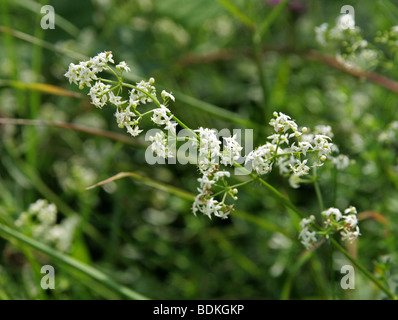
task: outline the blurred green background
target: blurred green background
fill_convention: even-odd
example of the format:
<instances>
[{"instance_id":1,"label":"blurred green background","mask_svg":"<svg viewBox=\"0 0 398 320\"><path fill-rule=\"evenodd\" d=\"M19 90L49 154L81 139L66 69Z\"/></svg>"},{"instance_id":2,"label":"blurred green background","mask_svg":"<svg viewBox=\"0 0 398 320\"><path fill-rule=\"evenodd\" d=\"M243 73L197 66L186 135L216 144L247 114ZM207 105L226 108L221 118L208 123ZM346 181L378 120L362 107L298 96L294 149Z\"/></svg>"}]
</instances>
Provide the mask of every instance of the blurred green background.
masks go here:
<instances>
[{"instance_id":1,"label":"blurred green background","mask_svg":"<svg viewBox=\"0 0 398 320\"><path fill-rule=\"evenodd\" d=\"M80 91L63 76L71 62L76 63L103 51L112 51L116 62L125 60L132 70L125 80L132 82L155 77L159 93L165 88L177 97L170 109L191 128L254 128L254 146L262 144L271 132L268 122L274 110L289 114L301 126L330 125L335 133L334 141L352 161L347 170L337 173L326 165L319 170L325 205L343 208L353 204L362 215L360 240L347 249L372 273L393 288L398 275L395 261L397 257L398 187L397 135L389 141L380 141L379 137L397 117L397 94L379 84L351 74L311 57L310 52L333 56L336 52L322 50L316 42L314 28L325 22L334 24L342 5L354 6L356 23L368 40L374 38L379 30L387 30L398 23L398 1L287 1L278 7L278 1L242 0L226 1L204 0L102 0L60 1L0 0L0 224L34 239L33 228L20 229L14 222L38 199L46 199L58 207L58 223L72 220L68 250L63 253L114 279L115 286L96 280L87 272L54 257L54 252L63 251L50 243L50 255L33 249L32 245L0 230L0 299L126 299L120 287L124 286L153 299L380 299L385 295L357 270L355 290L342 290L340 268L348 261L326 244L313 252L306 252L297 239L299 220L256 183L240 189L234 212L227 221L192 215L190 200L168 186L195 194L199 173L194 165L146 165L144 135L134 139L116 126L111 106L100 110L91 105L85 91ZM319 215L319 207L312 185L293 190L286 179L274 172L264 178L308 214ZM41 290L40 267L45 264L53 265L56 271L55 290ZM55 29L42 29L40 8L47 4L53 6L55 13ZM120 172L134 172L138 176L118 180L90 190L85 188ZM393 80L398 78L397 68L372 70ZM260 41L255 37L258 26L265 28ZM27 120L45 121L38 125ZM393 65L396 59L386 53Z\"/></svg>"}]
</instances>

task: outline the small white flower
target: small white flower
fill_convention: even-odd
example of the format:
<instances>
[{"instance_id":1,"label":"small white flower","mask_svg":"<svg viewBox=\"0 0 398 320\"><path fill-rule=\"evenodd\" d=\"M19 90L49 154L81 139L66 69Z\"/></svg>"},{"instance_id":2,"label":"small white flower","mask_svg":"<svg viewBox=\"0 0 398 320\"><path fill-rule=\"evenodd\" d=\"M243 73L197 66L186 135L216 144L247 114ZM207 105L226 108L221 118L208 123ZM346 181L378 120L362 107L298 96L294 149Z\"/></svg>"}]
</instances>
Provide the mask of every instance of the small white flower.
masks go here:
<instances>
[{"instance_id":1,"label":"small white flower","mask_svg":"<svg viewBox=\"0 0 398 320\"><path fill-rule=\"evenodd\" d=\"M230 137L223 137L224 141L224 148L222 153L221 154L221 163L225 165L231 165L237 160L240 158L240 153L243 148L240 145L236 140L236 134Z\"/></svg>"},{"instance_id":2,"label":"small white flower","mask_svg":"<svg viewBox=\"0 0 398 320\"><path fill-rule=\"evenodd\" d=\"M124 104L128 102L126 101L121 101L122 97L120 96L115 96L112 90L108 93L109 97L109 102L113 104L118 107L119 107Z\"/></svg>"},{"instance_id":3,"label":"small white flower","mask_svg":"<svg viewBox=\"0 0 398 320\"><path fill-rule=\"evenodd\" d=\"M230 172L226 171L218 171L213 174L215 175L213 175L216 181L220 179L220 178L227 177L229 178L230 176Z\"/></svg>"},{"instance_id":4,"label":"small white flower","mask_svg":"<svg viewBox=\"0 0 398 320\"><path fill-rule=\"evenodd\" d=\"M308 218L303 218L300 222L300 224L301 228L305 228L306 227L315 221L315 216L312 215Z\"/></svg>"},{"instance_id":5,"label":"small white flower","mask_svg":"<svg viewBox=\"0 0 398 320\"><path fill-rule=\"evenodd\" d=\"M130 95L130 103L133 104L138 105L138 103L140 103L144 104L149 103L153 101L151 97L157 98L156 97L156 88L152 84L156 81L152 78L151 77L148 81L144 81L144 80L141 81L136 84L137 89L135 89L131 90Z\"/></svg>"},{"instance_id":6,"label":"small white flower","mask_svg":"<svg viewBox=\"0 0 398 320\"><path fill-rule=\"evenodd\" d=\"M159 125L163 125L167 124L171 120L173 116L168 116L168 114L167 113L171 111L166 107L167 106L161 105L160 108L157 108L153 110L153 114L151 118L151 119L155 124Z\"/></svg>"},{"instance_id":7,"label":"small white flower","mask_svg":"<svg viewBox=\"0 0 398 320\"><path fill-rule=\"evenodd\" d=\"M268 173L272 170L272 164L271 160L276 150L276 146L271 143L267 143L259 147L248 154L245 161L246 164L251 162L252 168L260 175Z\"/></svg>"},{"instance_id":8,"label":"small white flower","mask_svg":"<svg viewBox=\"0 0 398 320\"><path fill-rule=\"evenodd\" d=\"M293 174L289 176L289 185L294 189L298 189L300 187L300 183L301 181L300 177L294 174Z\"/></svg>"},{"instance_id":9,"label":"small white flower","mask_svg":"<svg viewBox=\"0 0 398 320\"><path fill-rule=\"evenodd\" d=\"M300 176L308 174L310 168L305 164L309 161L307 159L302 161L301 162L298 158L296 161L296 163L294 166L290 165L291 169L292 170L294 175Z\"/></svg>"},{"instance_id":10,"label":"small white flower","mask_svg":"<svg viewBox=\"0 0 398 320\"><path fill-rule=\"evenodd\" d=\"M49 225L54 224L56 223L57 215L57 209L55 205L53 204L48 204L47 206L43 208L38 212L37 216L40 222L45 225Z\"/></svg>"},{"instance_id":11,"label":"small white flower","mask_svg":"<svg viewBox=\"0 0 398 320\"><path fill-rule=\"evenodd\" d=\"M31 215L35 215L45 208L46 207L48 203L47 200L42 199L38 199L35 203L30 204L28 211L29 214Z\"/></svg>"},{"instance_id":12,"label":"small white flower","mask_svg":"<svg viewBox=\"0 0 398 320\"><path fill-rule=\"evenodd\" d=\"M304 141L300 141L298 144L298 151L300 151L306 156L307 151L313 148L311 144L311 143Z\"/></svg>"},{"instance_id":13,"label":"small white flower","mask_svg":"<svg viewBox=\"0 0 398 320\"><path fill-rule=\"evenodd\" d=\"M346 226L350 229L352 229L356 227L358 223L357 215L351 214L347 216L343 216L343 217L345 221Z\"/></svg>"},{"instance_id":14,"label":"small white flower","mask_svg":"<svg viewBox=\"0 0 398 320\"><path fill-rule=\"evenodd\" d=\"M134 135L134 137L139 135L143 130L140 130L138 126L138 125L133 127L129 126L125 127L127 128L127 132L131 134L133 137Z\"/></svg>"},{"instance_id":15,"label":"small white flower","mask_svg":"<svg viewBox=\"0 0 398 320\"><path fill-rule=\"evenodd\" d=\"M116 69L120 71L123 70L127 72L131 71L130 67L127 65L125 61L121 61L117 66L116 64Z\"/></svg>"},{"instance_id":16,"label":"small white flower","mask_svg":"<svg viewBox=\"0 0 398 320\"><path fill-rule=\"evenodd\" d=\"M298 131L298 127L296 123L295 122L291 120L290 116L286 115L281 112L277 113L278 112L274 112L273 114L275 118L271 119L269 124L274 127L275 132L281 132L281 131L285 132L290 129L294 132Z\"/></svg>"},{"instance_id":17,"label":"small white flower","mask_svg":"<svg viewBox=\"0 0 398 320\"><path fill-rule=\"evenodd\" d=\"M194 142L194 146L198 146L199 152L198 158L199 168L202 173L207 172L213 171L215 167L218 162L218 158L221 154L220 153L220 146L221 142L219 141L215 130L201 127L194 132L198 132L199 140L200 141Z\"/></svg>"},{"instance_id":18,"label":"small white flower","mask_svg":"<svg viewBox=\"0 0 398 320\"><path fill-rule=\"evenodd\" d=\"M79 78L78 66L72 63L70 63L68 70L64 75L64 76L68 78L70 85L73 81L73 83L78 84Z\"/></svg>"},{"instance_id":19,"label":"small white flower","mask_svg":"<svg viewBox=\"0 0 398 320\"><path fill-rule=\"evenodd\" d=\"M211 219L213 215L220 218L225 219L228 217L230 210L225 210L223 204L219 202L212 197L208 197L206 193L201 193L196 196L192 209L195 216L198 211L201 212L206 215Z\"/></svg>"},{"instance_id":20,"label":"small white flower","mask_svg":"<svg viewBox=\"0 0 398 320\"><path fill-rule=\"evenodd\" d=\"M131 112L130 107L129 105L125 110L117 108L115 115L117 123L118 123L118 127L121 128L132 125L134 125L134 120L131 119L134 118L136 116L134 112Z\"/></svg>"},{"instance_id":21,"label":"small white flower","mask_svg":"<svg viewBox=\"0 0 398 320\"><path fill-rule=\"evenodd\" d=\"M316 233L315 231L310 231L310 230L307 226L303 228L299 235L299 239L301 239L301 242L305 247L308 250L314 247L314 244L317 242Z\"/></svg>"},{"instance_id":22,"label":"small white flower","mask_svg":"<svg viewBox=\"0 0 398 320\"><path fill-rule=\"evenodd\" d=\"M168 145L168 140L166 135L163 131L161 132L157 132L154 136L150 136L149 139L152 143L151 146L151 150L156 153L159 157L165 158L169 158L173 157L173 154Z\"/></svg>"},{"instance_id":23,"label":"small white flower","mask_svg":"<svg viewBox=\"0 0 398 320\"><path fill-rule=\"evenodd\" d=\"M201 191L200 189L204 190L203 193L206 190L210 190L213 184L216 183L217 180L215 180L211 179L210 175L209 175L205 173L202 178L199 178L197 179L200 184L200 188L199 191Z\"/></svg>"},{"instance_id":24,"label":"small white flower","mask_svg":"<svg viewBox=\"0 0 398 320\"><path fill-rule=\"evenodd\" d=\"M352 15L350 14L346 14L340 16L337 23L337 27L341 30L354 29L355 27L355 21Z\"/></svg>"},{"instance_id":25,"label":"small white flower","mask_svg":"<svg viewBox=\"0 0 398 320\"><path fill-rule=\"evenodd\" d=\"M101 108L105 105L108 100L108 96L107 94L110 89L111 89L111 85L106 85L103 83L99 81L97 81L94 86L92 86L88 94L89 96L90 94L92 104L96 106L97 108Z\"/></svg>"},{"instance_id":26,"label":"small white flower","mask_svg":"<svg viewBox=\"0 0 398 320\"><path fill-rule=\"evenodd\" d=\"M172 99L170 100L175 101L175 97L170 93L169 93L164 90L161 93L162 99L165 101L169 99Z\"/></svg>"},{"instance_id":27,"label":"small white flower","mask_svg":"<svg viewBox=\"0 0 398 320\"><path fill-rule=\"evenodd\" d=\"M357 209L353 206L351 206L346 209L344 211L345 214L357 214Z\"/></svg>"},{"instance_id":28,"label":"small white flower","mask_svg":"<svg viewBox=\"0 0 398 320\"><path fill-rule=\"evenodd\" d=\"M327 44L325 36L328 28L328 23L324 23L317 27L315 27L316 39L316 40L320 45L324 46Z\"/></svg>"},{"instance_id":29,"label":"small white flower","mask_svg":"<svg viewBox=\"0 0 398 320\"><path fill-rule=\"evenodd\" d=\"M354 230L348 229L344 229L344 230L340 232L343 241L347 241L352 242L357 239L360 234L360 231L358 226L356 226Z\"/></svg>"},{"instance_id":30,"label":"small white flower","mask_svg":"<svg viewBox=\"0 0 398 320\"><path fill-rule=\"evenodd\" d=\"M321 214L327 219L326 221L326 225L330 225L330 219L334 219L334 221L338 222L343 217L341 212L339 209L332 207L328 209L323 211L322 212Z\"/></svg>"},{"instance_id":31,"label":"small white flower","mask_svg":"<svg viewBox=\"0 0 398 320\"><path fill-rule=\"evenodd\" d=\"M83 61L76 65L72 63L69 66L69 68L65 75L69 80L70 83L78 84L81 90L84 86L91 87L91 82L97 80L96 74L102 71L107 67L107 63L110 62L114 63L111 52L103 52L94 57L91 58L87 61Z\"/></svg>"}]
</instances>

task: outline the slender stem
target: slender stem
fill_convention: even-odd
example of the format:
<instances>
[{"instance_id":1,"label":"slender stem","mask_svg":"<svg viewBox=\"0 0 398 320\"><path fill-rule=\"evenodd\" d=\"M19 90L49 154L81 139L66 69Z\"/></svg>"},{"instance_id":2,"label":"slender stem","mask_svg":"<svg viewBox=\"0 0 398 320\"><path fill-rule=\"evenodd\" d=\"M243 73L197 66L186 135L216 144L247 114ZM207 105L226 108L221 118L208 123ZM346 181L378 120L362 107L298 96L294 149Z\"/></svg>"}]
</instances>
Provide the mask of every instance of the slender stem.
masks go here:
<instances>
[{"instance_id":1,"label":"slender stem","mask_svg":"<svg viewBox=\"0 0 398 320\"><path fill-rule=\"evenodd\" d=\"M337 194L338 186L337 181L338 183L338 169L336 168L335 167L332 173L332 184L334 188L333 189L333 198L332 203L334 207L336 206Z\"/></svg>"},{"instance_id":2,"label":"slender stem","mask_svg":"<svg viewBox=\"0 0 398 320\"><path fill-rule=\"evenodd\" d=\"M103 78L98 78L99 81L107 83L115 84L119 84L119 82L117 81L107 79Z\"/></svg>"},{"instance_id":3,"label":"slender stem","mask_svg":"<svg viewBox=\"0 0 398 320\"><path fill-rule=\"evenodd\" d=\"M173 114L173 119L183 128L189 131L192 135L198 139L198 135L191 129L187 126L180 120L174 115ZM171 114L172 113L168 114L171 115Z\"/></svg>"},{"instance_id":4,"label":"slender stem","mask_svg":"<svg viewBox=\"0 0 398 320\"><path fill-rule=\"evenodd\" d=\"M331 238L330 237L330 241L337 250L338 250L346 257L360 270L374 283L385 293L393 300L398 300L398 296L394 295L385 285L370 272L359 262L350 255L335 239Z\"/></svg>"},{"instance_id":5,"label":"slender stem","mask_svg":"<svg viewBox=\"0 0 398 320\"><path fill-rule=\"evenodd\" d=\"M321 213L324 209L324 204L322 195L321 191L317 174L317 169L316 165L313 169L314 186L320 209L320 211Z\"/></svg>"},{"instance_id":6,"label":"slender stem","mask_svg":"<svg viewBox=\"0 0 398 320\"><path fill-rule=\"evenodd\" d=\"M263 60L262 56L263 54L261 44L261 36L256 31L253 36L253 45L255 57L255 59L257 66L259 79L262 91L263 101L263 108L262 112L263 116L262 121L265 124L267 120L268 112L267 107L268 109L268 87L266 77L264 71Z\"/></svg>"},{"instance_id":7,"label":"slender stem","mask_svg":"<svg viewBox=\"0 0 398 320\"><path fill-rule=\"evenodd\" d=\"M231 189L236 188L243 186L247 184L253 183L255 180L251 179L253 180L248 180L244 182L230 186Z\"/></svg>"},{"instance_id":8,"label":"slender stem","mask_svg":"<svg viewBox=\"0 0 398 320\"><path fill-rule=\"evenodd\" d=\"M333 255L334 251L332 246L330 246L329 254L330 256L329 258L331 274L332 290L332 300L336 300L335 280L334 263Z\"/></svg>"},{"instance_id":9,"label":"slender stem","mask_svg":"<svg viewBox=\"0 0 398 320\"><path fill-rule=\"evenodd\" d=\"M256 181L259 181L271 194L288 208L294 212L300 217L305 219L306 215L292 203L289 199L284 196L272 186L252 172L248 170L239 164L235 162L234 161L233 166L240 169L241 170L246 173Z\"/></svg>"},{"instance_id":10,"label":"slender stem","mask_svg":"<svg viewBox=\"0 0 398 320\"><path fill-rule=\"evenodd\" d=\"M151 99L153 100L156 105L160 108L161 106L160 102L157 99L157 98L146 91L136 86L126 83L121 83L123 86L128 87L134 89L143 93ZM172 115L174 120L183 128L189 131L193 136L198 137L198 135L191 129L175 116L168 112L168 115Z\"/></svg>"},{"instance_id":11,"label":"slender stem","mask_svg":"<svg viewBox=\"0 0 398 320\"><path fill-rule=\"evenodd\" d=\"M107 70L110 70L115 76L118 80L118 83L121 83L122 82L122 78L117 75L117 74L111 67L107 66Z\"/></svg>"}]
</instances>

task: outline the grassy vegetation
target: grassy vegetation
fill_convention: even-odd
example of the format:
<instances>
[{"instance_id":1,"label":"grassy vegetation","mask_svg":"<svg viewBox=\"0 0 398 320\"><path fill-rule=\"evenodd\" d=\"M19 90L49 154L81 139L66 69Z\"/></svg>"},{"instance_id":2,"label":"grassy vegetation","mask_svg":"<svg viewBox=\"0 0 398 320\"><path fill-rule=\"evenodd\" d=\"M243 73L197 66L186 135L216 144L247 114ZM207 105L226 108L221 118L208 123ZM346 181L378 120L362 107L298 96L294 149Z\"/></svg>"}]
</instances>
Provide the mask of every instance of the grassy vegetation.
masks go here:
<instances>
[{"instance_id":1,"label":"grassy vegetation","mask_svg":"<svg viewBox=\"0 0 398 320\"><path fill-rule=\"evenodd\" d=\"M327 45L320 44L316 28L327 22L330 29L335 25L345 1L162 0L50 1L0 0L0 299L397 299L398 189L398 73L396 67L398 38L393 31L398 22L398 5L393 1L351 1L360 35L345 33L341 40L325 33ZM96 108L90 103L89 90L70 85L64 75L70 63L77 63L105 51L112 51L115 61L126 61L132 71L123 75L123 81L132 84L154 76L158 95L164 89L174 94L176 100L167 107L188 128L253 129L253 146L263 146L273 132L269 124L275 110L290 115L301 127L330 126L334 132L333 143L351 160L346 168L339 170L329 161L311 174L311 182L292 189L289 179L276 170L260 176L253 172L248 176L254 182L245 184L243 176L231 176L235 184L242 183L234 209L226 220L192 214L192 204L197 193L199 170L193 165L169 164L149 165L144 158L149 143L143 134L134 138L116 126L113 107ZM301 218L313 215L321 226L321 211L329 207L344 208L356 206L361 236L353 243L342 241L338 234L323 240L307 251L298 238ZM43 290L40 285L42 265L52 265L55 270L55 289ZM39 10L46 4L54 7L56 29L43 29L40 24L45 14ZM343 289L340 282L344 275L340 268L351 264L355 271L355 289ZM355 43L364 43L362 51L353 50ZM144 120L141 127L150 129L150 121Z\"/></svg>"}]
</instances>

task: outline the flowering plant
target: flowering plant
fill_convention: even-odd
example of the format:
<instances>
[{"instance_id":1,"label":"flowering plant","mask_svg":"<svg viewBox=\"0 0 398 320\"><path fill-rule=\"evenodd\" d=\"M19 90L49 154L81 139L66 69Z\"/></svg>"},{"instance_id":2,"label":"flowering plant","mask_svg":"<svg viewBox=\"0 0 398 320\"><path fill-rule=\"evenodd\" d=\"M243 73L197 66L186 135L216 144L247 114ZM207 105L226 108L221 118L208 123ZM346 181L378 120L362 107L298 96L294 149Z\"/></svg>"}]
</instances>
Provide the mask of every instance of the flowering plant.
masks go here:
<instances>
[{"instance_id":1,"label":"flowering plant","mask_svg":"<svg viewBox=\"0 0 398 320\"><path fill-rule=\"evenodd\" d=\"M348 163L344 155L338 155L338 149L332 142L333 133L330 126L316 126L312 132L306 127L300 128L291 117L281 112L275 112L269 123L275 133L267 137L267 142L247 154L244 158L245 168L236 162L241 156L242 148L235 135L223 138L223 147L214 129L200 127L194 130L190 129L169 110L170 101L175 102L175 97L164 89L161 93L162 102L158 99L153 77L146 81L141 81L134 85L123 82L123 73L131 70L123 60L114 69L109 63L114 64L112 52L103 52L94 57L77 65L71 63L65 76L82 89L86 86L90 88L89 95L94 106L101 109L109 102L117 109L114 114L119 128L124 128L134 137L144 131L139 126L142 119L147 115L156 126L163 126L163 130L149 137L150 149L163 159L175 157L176 153L170 144L170 135L177 140L177 125L192 132L192 144L197 150L197 167L202 176L198 180L199 184L198 193L192 206L192 210L195 215L200 212L209 217L215 216L224 219L228 218L235 205L225 203L228 196L233 200L237 200L238 187L256 181L259 177L269 173L274 167L278 167L280 174L289 176L290 187L298 188L301 183L317 183L316 178L307 179L303 178L309 175L311 169L316 172L316 167L321 167L328 158L342 170ZM300 224L302 229L298 237L308 250L317 242L316 233L327 238L332 231L340 231L343 239L355 240L359 234L359 229L355 215L356 211L355 207L349 207L350 215L332 214L340 211L332 208L321 213L326 217L325 230L311 231L309 226L314 222L314 216L303 218ZM227 179L232 176L228 170L220 170L221 166L238 168L250 174L251 179L241 183L230 185ZM116 81L98 77L98 73L108 70L116 77ZM153 103L156 107L144 112L140 110L148 103ZM123 100L123 88L130 89L128 100ZM221 196L221 201L215 198ZM345 160L343 165L341 156Z\"/></svg>"}]
</instances>

